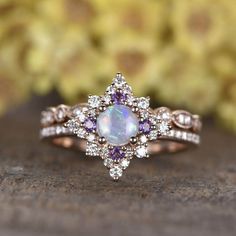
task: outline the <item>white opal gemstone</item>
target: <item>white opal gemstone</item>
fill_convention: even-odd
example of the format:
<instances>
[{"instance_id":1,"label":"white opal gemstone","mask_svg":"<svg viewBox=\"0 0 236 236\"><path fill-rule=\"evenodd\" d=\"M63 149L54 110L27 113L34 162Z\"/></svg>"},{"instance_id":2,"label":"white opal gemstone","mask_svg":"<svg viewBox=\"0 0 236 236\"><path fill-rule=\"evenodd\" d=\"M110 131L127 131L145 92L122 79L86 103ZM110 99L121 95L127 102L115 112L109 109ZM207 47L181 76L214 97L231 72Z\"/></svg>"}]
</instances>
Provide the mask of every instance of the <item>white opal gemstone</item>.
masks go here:
<instances>
[{"instance_id":1,"label":"white opal gemstone","mask_svg":"<svg viewBox=\"0 0 236 236\"><path fill-rule=\"evenodd\" d=\"M105 137L105 138L109 144L116 145L118 146L127 144L129 142L130 138L137 135L139 128L139 124L137 116L134 114L130 108L124 105L114 105L109 107L103 112L99 114L97 121L97 131L100 137Z\"/></svg>"}]
</instances>

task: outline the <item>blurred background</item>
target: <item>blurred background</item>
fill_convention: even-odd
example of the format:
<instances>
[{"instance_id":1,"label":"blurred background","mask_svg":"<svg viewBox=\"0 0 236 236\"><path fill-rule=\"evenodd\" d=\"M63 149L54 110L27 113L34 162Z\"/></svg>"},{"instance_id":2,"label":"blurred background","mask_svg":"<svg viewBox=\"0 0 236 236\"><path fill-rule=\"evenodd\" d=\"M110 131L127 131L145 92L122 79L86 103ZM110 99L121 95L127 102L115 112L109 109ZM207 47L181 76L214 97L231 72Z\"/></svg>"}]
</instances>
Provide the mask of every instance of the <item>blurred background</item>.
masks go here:
<instances>
[{"instance_id":1,"label":"blurred background","mask_svg":"<svg viewBox=\"0 0 236 236\"><path fill-rule=\"evenodd\" d=\"M0 115L4 114L7 110L25 102L35 95L45 96L56 91L67 103L72 104L82 99L86 100L88 94L102 94L116 72L121 71L133 87L135 94L144 96L148 94L155 103L168 106L187 109L205 116L211 116L221 126L236 133L236 71L235 67L236 57L236 0L121 0L117 1L103 0L0 0Z\"/></svg>"}]
</instances>

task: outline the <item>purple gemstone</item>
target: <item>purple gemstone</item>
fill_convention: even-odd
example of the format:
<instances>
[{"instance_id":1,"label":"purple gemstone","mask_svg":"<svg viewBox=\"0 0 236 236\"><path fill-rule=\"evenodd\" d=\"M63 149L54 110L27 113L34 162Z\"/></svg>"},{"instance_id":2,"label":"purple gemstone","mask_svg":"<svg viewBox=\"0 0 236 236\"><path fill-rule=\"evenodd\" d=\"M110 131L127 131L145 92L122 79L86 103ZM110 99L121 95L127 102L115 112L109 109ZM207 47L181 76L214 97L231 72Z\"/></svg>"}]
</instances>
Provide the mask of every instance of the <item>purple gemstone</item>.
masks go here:
<instances>
[{"instance_id":1,"label":"purple gemstone","mask_svg":"<svg viewBox=\"0 0 236 236\"><path fill-rule=\"evenodd\" d=\"M96 129L96 120L92 118L87 118L84 123L85 129L89 132L91 132Z\"/></svg>"},{"instance_id":2,"label":"purple gemstone","mask_svg":"<svg viewBox=\"0 0 236 236\"><path fill-rule=\"evenodd\" d=\"M126 100L127 99L127 95L121 92L117 92L119 91L116 92L112 94L112 99L115 104L120 104Z\"/></svg>"},{"instance_id":3,"label":"purple gemstone","mask_svg":"<svg viewBox=\"0 0 236 236\"><path fill-rule=\"evenodd\" d=\"M125 153L122 151L120 147L114 147L114 148L110 150L110 155L113 160L119 160L125 157Z\"/></svg>"},{"instance_id":4,"label":"purple gemstone","mask_svg":"<svg viewBox=\"0 0 236 236\"><path fill-rule=\"evenodd\" d=\"M147 134L151 131L151 122L148 120L143 120L145 121L140 121L139 125L139 129L142 133Z\"/></svg>"}]
</instances>

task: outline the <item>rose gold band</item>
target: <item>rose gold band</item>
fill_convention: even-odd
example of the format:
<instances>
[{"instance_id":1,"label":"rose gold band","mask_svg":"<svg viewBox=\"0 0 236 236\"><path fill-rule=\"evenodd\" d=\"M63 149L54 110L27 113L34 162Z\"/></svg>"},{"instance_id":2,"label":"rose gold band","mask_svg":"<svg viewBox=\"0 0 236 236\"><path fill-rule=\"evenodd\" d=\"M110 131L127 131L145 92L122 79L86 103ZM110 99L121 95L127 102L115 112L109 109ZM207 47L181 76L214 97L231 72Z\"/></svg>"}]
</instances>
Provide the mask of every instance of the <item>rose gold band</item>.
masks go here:
<instances>
[{"instance_id":1,"label":"rose gold band","mask_svg":"<svg viewBox=\"0 0 236 236\"><path fill-rule=\"evenodd\" d=\"M171 111L167 108L160 107L154 110L150 110L154 117L157 116L163 115L162 119L165 119L163 110L164 111L168 110L170 113L171 124L170 131L164 134L159 134L156 139L152 140L148 145L148 149L151 154L163 152L174 152L185 149L190 146L194 146L199 145L200 141L200 137L199 133L201 129L202 124L200 120L199 116L191 114L189 112L181 110ZM61 106L48 108L47 110L42 112L40 136L42 140L47 140L57 145L61 146L65 148L76 148L84 151L86 144L86 140L78 138L69 128L65 126L66 122L70 119L75 107L71 107L64 105L59 105ZM88 104L79 104L77 106L86 108Z\"/></svg>"}]
</instances>

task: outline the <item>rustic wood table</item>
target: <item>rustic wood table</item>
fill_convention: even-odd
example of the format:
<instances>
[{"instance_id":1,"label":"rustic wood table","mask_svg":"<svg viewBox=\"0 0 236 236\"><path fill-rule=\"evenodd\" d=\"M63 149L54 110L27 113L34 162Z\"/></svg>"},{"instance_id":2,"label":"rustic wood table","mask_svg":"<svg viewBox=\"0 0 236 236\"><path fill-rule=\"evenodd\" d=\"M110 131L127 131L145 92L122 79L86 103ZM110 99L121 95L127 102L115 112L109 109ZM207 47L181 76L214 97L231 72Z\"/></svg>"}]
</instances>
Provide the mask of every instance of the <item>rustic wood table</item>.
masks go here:
<instances>
[{"instance_id":1,"label":"rustic wood table","mask_svg":"<svg viewBox=\"0 0 236 236\"><path fill-rule=\"evenodd\" d=\"M206 236L217 235L236 236L236 137L216 128L208 120L204 128L202 144L200 148L173 155L154 156L147 160L133 160L129 168L119 182L113 182L99 159L86 157L81 153L61 149L39 142L38 137L38 124L40 109L47 105L48 101L37 98L28 104L11 112L0 120L0 236L70 235L124 235L133 236L143 235Z\"/></svg>"}]
</instances>

